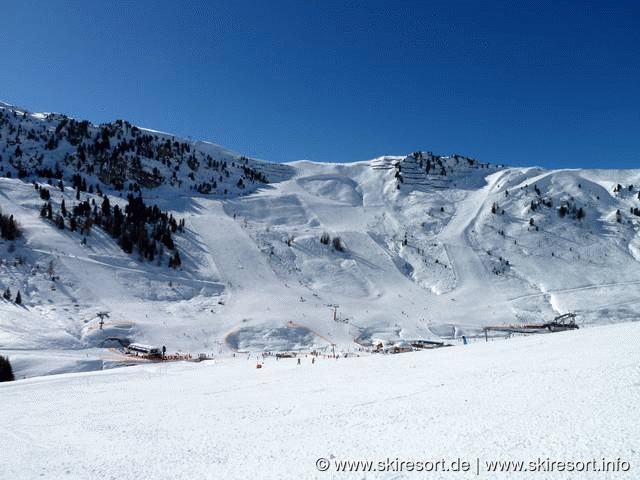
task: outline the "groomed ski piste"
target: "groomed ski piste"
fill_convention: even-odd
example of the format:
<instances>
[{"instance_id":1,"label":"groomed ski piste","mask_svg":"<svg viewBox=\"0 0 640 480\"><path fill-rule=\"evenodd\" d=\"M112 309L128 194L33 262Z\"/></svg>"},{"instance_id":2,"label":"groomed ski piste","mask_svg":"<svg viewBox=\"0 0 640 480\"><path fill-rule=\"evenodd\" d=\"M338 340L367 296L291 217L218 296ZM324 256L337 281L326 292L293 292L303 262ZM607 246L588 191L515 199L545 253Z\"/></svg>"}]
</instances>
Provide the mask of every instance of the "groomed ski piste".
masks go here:
<instances>
[{"instance_id":1,"label":"groomed ski piste","mask_svg":"<svg viewBox=\"0 0 640 480\"><path fill-rule=\"evenodd\" d=\"M640 470L638 406L640 402L640 331L636 322L560 333L480 342L461 347L392 355L310 360L266 358L262 369L256 369L256 356L199 363L163 363L97 372L38 377L0 385L3 447L0 451L0 476L17 480L39 478L230 478L308 479L343 478L395 478L636 479ZM453 471L467 465L468 471Z\"/></svg>"},{"instance_id":2,"label":"groomed ski piste","mask_svg":"<svg viewBox=\"0 0 640 480\"><path fill-rule=\"evenodd\" d=\"M34 182L49 189L53 211L74 206L77 197L100 206L104 196L124 209L132 182L119 189L99 182L102 177L78 161L76 149L62 137L45 149L29 129L48 137L69 126L61 116L30 113L2 104L7 121L0 129L0 210L16 219L22 235L14 241L0 240L0 290L9 295L0 302L0 354L10 359L17 381L0 385L4 434L11 446L0 453L0 478L84 478L166 473L178 478L302 478L350 476L316 470L315 459L378 461L395 458L419 461L470 457L470 461L551 459L583 462L606 459L629 462L636 476L624 471L592 473L595 478L638 478L638 322L640 311L640 170L554 170L495 166L456 155L442 156L422 152L343 164L302 161L282 165L249 159L209 143L188 141L140 127L152 146L170 143L199 161L168 164L144 158L139 174L159 184L139 191L143 200L184 221L185 228L173 237L183 262L179 268L167 268L167 255L150 262L136 252L128 254L100 227L83 236L41 217L42 202ZM484 326L541 324L567 312L575 313L580 330L546 335L484 338ZM165 346L173 359L207 357L208 362L152 363L123 354L119 341ZM450 344L452 348L379 356L373 350L405 347L417 341ZM79 170L102 194L71 189L68 178ZM28 165L60 171L65 185L29 174ZM111 142L131 140L132 126L115 122ZM352 478L406 478L407 471L351 474ZM535 473L538 478L584 478L582 472ZM211 192L200 192L214 171L220 177ZM89 124L86 144L103 129ZM206 169L207 158L229 170ZM453 472L431 472L434 478L452 478ZM247 172L269 181L250 181L241 175ZM530 473L506 474L504 478L530 478ZM276 353L296 356L276 360Z\"/></svg>"},{"instance_id":3,"label":"groomed ski piste","mask_svg":"<svg viewBox=\"0 0 640 480\"><path fill-rule=\"evenodd\" d=\"M114 240L96 227L86 239L40 218L41 201L31 183L15 179L0 179L0 209L16 217L24 234L15 242L3 242L2 290L21 291L22 305L0 301L0 351L10 356L18 378L49 373L101 369L114 364L114 352L102 348L105 338L119 338L154 345L166 345L171 353L214 356L253 351L336 351L349 354L376 343L399 344L419 339L459 343L462 337L478 338L486 325L549 321L557 315L575 311L580 327L636 320L639 312L638 223L630 210L640 200L626 185L640 185L639 172L595 171L548 171L514 168L467 169L443 179L427 177L426 184L399 183L391 170L375 169L378 160L346 164L291 163L291 179L265 185L252 194L223 199L201 195L192 196L164 187L142 193L146 203L158 205L185 221L185 232L174 238L184 261L177 271L123 252ZM51 190L53 207L74 203L74 190ZM587 211L583 220L556 213L566 205ZM98 328L100 311L110 314L102 329ZM339 236L344 249L340 252L330 243ZM394 164L416 161L412 158L393 157ZM617 183L625 183L625 191L612 193ZM320 239L325 232L332 241L326 246ZM110 197L113 203L123 200L116 194ZM532 201L542 204L531 212Z\"/></svg>"}]
</instances>

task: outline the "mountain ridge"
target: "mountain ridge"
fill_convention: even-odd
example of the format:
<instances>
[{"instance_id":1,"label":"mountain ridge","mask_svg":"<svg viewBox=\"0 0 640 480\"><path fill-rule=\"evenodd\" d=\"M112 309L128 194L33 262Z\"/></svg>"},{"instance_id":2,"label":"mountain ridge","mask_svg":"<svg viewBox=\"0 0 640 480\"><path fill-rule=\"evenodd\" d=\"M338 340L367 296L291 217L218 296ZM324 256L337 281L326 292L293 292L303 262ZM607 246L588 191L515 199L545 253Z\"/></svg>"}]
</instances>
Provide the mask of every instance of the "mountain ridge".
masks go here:
<instances>
[{"instance_id":1,"label":"mountain ridge","mask_svg":"<svg viewBox=\"0 0 640 480\"><path fill-rule=\"evenodd\" d=\"M240 351L272 351L333 349L349 353L379 343L400 345L416 340L458 342L463 337L480 338L484 325L544 321L564 312L576 312L581 326L636 320L640 304L633 288L640 283L640 171L521 168L492 165L459 155L443 156L418 151L406 156L387 156L346 164L302 161L279 164L250 159L220 147L141 129L121 120L102 126L41 114L28 114L2 106L0 112L0 204L3 214L15 216L23 235L16 241L1 240L0 290L10 289L9 299L0 303L0 350L17 356L18 374L42 373L39 351L59 359L48 372L101 368L118 362L103 346L106 338L115 337L168 346L170 351L227 355ZM153 260L137 246L125 251L119 239L110 237L109 222L116 206L124 212L137 197L149 208L155 207L181 227L170 233L182 263L174 269L167 265L168 246L153 245ZM72 213L62 214L62 200L71 213L83 201L93 209L85 213L96 225L86 236L41 217L41 189L47 189L52 211L70 223ZM97 312L111 313L103 329L98 328ZM23 305L13 303L19 289ZM151 238L156 227L145 226Z\"/></svg>"}]
</instances>

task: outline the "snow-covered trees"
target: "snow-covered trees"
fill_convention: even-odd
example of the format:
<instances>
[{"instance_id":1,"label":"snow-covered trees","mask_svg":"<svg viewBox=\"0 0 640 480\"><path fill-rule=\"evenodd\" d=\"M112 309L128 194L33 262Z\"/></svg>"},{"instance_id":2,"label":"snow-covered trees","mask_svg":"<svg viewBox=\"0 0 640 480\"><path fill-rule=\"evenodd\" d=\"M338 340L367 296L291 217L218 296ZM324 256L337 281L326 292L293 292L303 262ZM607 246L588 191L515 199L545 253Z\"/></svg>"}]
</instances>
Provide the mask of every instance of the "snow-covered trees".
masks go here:
<instances>
[{"instance_id":1,"label":"snow-covered trees","mask_svg":"<svg viewBox=\"0 0 640 480\"><path fill-rule=\"evenodd\" d=\"M340 252L344 251L344 247L341 239L338 235L332 239L327 232L323 232L320 238L320 242L325 245L331 244L335 250Z\"/></svg>"},{"instance_id":2,"label":"snow-covered trees","mask_svg":"<svg viewBox=\"0 0 640 480\"><path fill-rule=\"evenodd\" d=\"M50 193L49 189L41 187L40 186L39 191L40 198L46 201L48 201L50 198Z\"/></svg>"},{"instance_id":3,"label":"snow-covered trees","mask_svg":"<svg viewBox=\"0 0 640 480\"><path fill-rule=\"evenodd\" d=\"M97 225L117 241L122 250L130 254L136 251L140 254L140 258L152 261L160 254L163 247L171 251L175 250L175 244L171 235L184 229L184 220L177 221L172 215L162 211L156 206L147 206L140 196L128 195L128 203L123 210L117 203L113 207L109 198L105 193L100 204L86 200L75 205L70 210L66 207L63 199L60 211L54 215L52 203L48 202L42 205L40 213L42 217L52 221L58 228L63 229L67 227L72 231L78 231L82 235L89 234L93 225ZM172 261L169 266L175 268L181 264L180 260L173 255Z\"/></svg>"},{"instance_id":4,"label":"snow-covered trees","mask_svg":"<svg viewBox=\"0 0 640 480\"><path fill-rule=\"evenodd\" d=\"M110 186L119 191L127 189L137 192L142 188L154 188L164 184L180 187L185 183L192 189L204 194L241 193L250 192L255 184L270 182L260 164L253 164L248 158L225 154L220 155L206 147L202 148L192 142L138 128L123 120L94 126L89 121L77 121L62 115L33 116L28 114L19 114L10 107L0 107L0 151L8 153L5 159L0 158L0 167L7 166L8 170L0 170L6 176L10 178L17 173L18 179L30 176L56 180L55 184L62 192L70 180L79 200L81 191L99 190L98 185L89 185L80 174L96 178L104 185ZM55 159L55 169L51 166Z\"/></svg>"},{"instance_id":5,"label":"snow-covered trees","mask_svg":"<svg viewBox=\"0 0 640 480\"><path fill-rule=\"evenodd\" d=\"M340 238L341 237L334 237L332 241L332 244L335 250L340 252L344 251L344 247Z\"/></svg>"},{"instance_id":6,"label":"snow-covered trees","mask_svg":"<svg viewBox=\"0 0 640 480\"><path fill-rule=\"evenodd\" d=\"M565 202L557 209L558 215L563 219L566 215L571 214L575 219L580 220L584 219L586 217L586 213L583 207L578 207L574 204L570 202Z\"/></svg>"}]
</instances>

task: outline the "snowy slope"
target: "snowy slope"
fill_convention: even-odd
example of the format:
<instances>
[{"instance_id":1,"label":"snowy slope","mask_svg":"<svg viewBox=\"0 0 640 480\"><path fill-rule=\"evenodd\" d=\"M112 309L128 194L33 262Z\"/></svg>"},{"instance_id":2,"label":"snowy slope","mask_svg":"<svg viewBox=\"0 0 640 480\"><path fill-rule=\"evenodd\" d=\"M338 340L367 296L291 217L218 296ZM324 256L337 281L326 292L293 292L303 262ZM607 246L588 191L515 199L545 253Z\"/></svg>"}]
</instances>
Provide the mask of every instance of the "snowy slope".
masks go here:
<instances>
[{"instance_id":1,"label":"snowy slope","mask_svg":"<svg viewBox=\"0 0 640 480\"><path fill-rule=\"evenodd\" d=\"M282 165L248 159L218 147L136 127L121 121L99 126L53 114L33 114L1 105L0 167L7 178L0 179L0 209L17 220L24 234L14 242L0 240L0 291L11 290L10 301L0 300L0 354L9 355L18 377L104 368L124 360L106 339L115 338L167 346L170 352L230 356L236 351L333 350L352 353L380 341L399 344L421 339L460 343L462 335L480 337L484 325L548 321L560 313L576 312L581 327L636 320L640 312L640 263L640 171L545 170L487 165L456 155L445 157L423 152L348 164L298 162ZM99 207L104 195L123 208L130 192L184 221L185 229L173 237L183 262L179 269L168 268L166 255L150 262L137 252L125 253L114 239L97 227L86 238L39 217L43 202L32 183L50 186L52 208L59 210L63 200L70 209L78 197ZM69 184L79 174L89 187L80 191ZM110 313L102 331L97 324L99 312ZM23 305L13 303L19 289ZM333 246L338 237L343 249Z\"/></svg>"},{"instance_id":2,"label":"snowy slope","mask_svg":"<svg viewBox=\"0 0 640 480\"><path fill-rule=\"evenodd\" d=\"M548 335L477 343L464 347L391 356L367 356L336 359L303 357L300 365L293 359L266 358L263 369L256 369L255 356L194 364L149 365L101 372L61 375L0 384L2 415L0 426L5 443L0 451L0 477L13 479L52 478L264 478L268 479L333 478L481 478L634 479L640 474L640 434L638 406L640 402L639 350L640 324L632 323ZM399 470L396 460L429 466L444 459L447 469L458 459L468 462L469 473ZM537 472L497 473L489 471L489 461L520 461ZM369 462L386 472L338 472L336 464L344 461ZM317 470L319 458L328 459L328 471ZM566 462L562 472L557 465L549 471L551 462ZM594 471L608 466L609 471Z\"/></svg>"}]
</instances>

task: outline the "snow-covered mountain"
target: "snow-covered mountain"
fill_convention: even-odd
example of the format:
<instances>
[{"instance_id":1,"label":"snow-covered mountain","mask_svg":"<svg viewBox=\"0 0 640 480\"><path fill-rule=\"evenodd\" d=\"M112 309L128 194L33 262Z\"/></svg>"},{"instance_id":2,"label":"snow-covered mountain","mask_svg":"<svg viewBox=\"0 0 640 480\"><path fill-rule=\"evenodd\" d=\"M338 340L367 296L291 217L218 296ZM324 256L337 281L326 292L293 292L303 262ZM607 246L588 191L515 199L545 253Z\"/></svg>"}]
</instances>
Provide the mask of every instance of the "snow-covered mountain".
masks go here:
<instances>
[{"instance_id":1,"label":"snow-covered mountain","mask_svg":"<svg viewBox=\"0 0 640 480\"><path fill-rule=\"evenodd\" d=\"M167 346L170 352L221 354L251 350L359 350L381 342L398 343L421 339L454 342L463 336L474 337L487 325L548 320L561 313L576 312L580 326L636 320L640 307L636 290L640 282L640 171L586 170L549 171L538 168L514 168L485 164L459 155L443 156L421 152L347 164L300 162L277 164L246 158L214 145L136 127L123 120L100 126L54 114L35 114L4 104L0 105L0 208L8 220L12 215L22 233L16 240L0 240L0 289L8 297L0 303L0 351L9 354L17 376L100 368L122 360L104 341L113 337ZM100 312L108 313L103 330L98 326ZM181 261L169 267L177 252ZM19 290L21 305L14 302Z\"/></svg>"}]
</instances>

